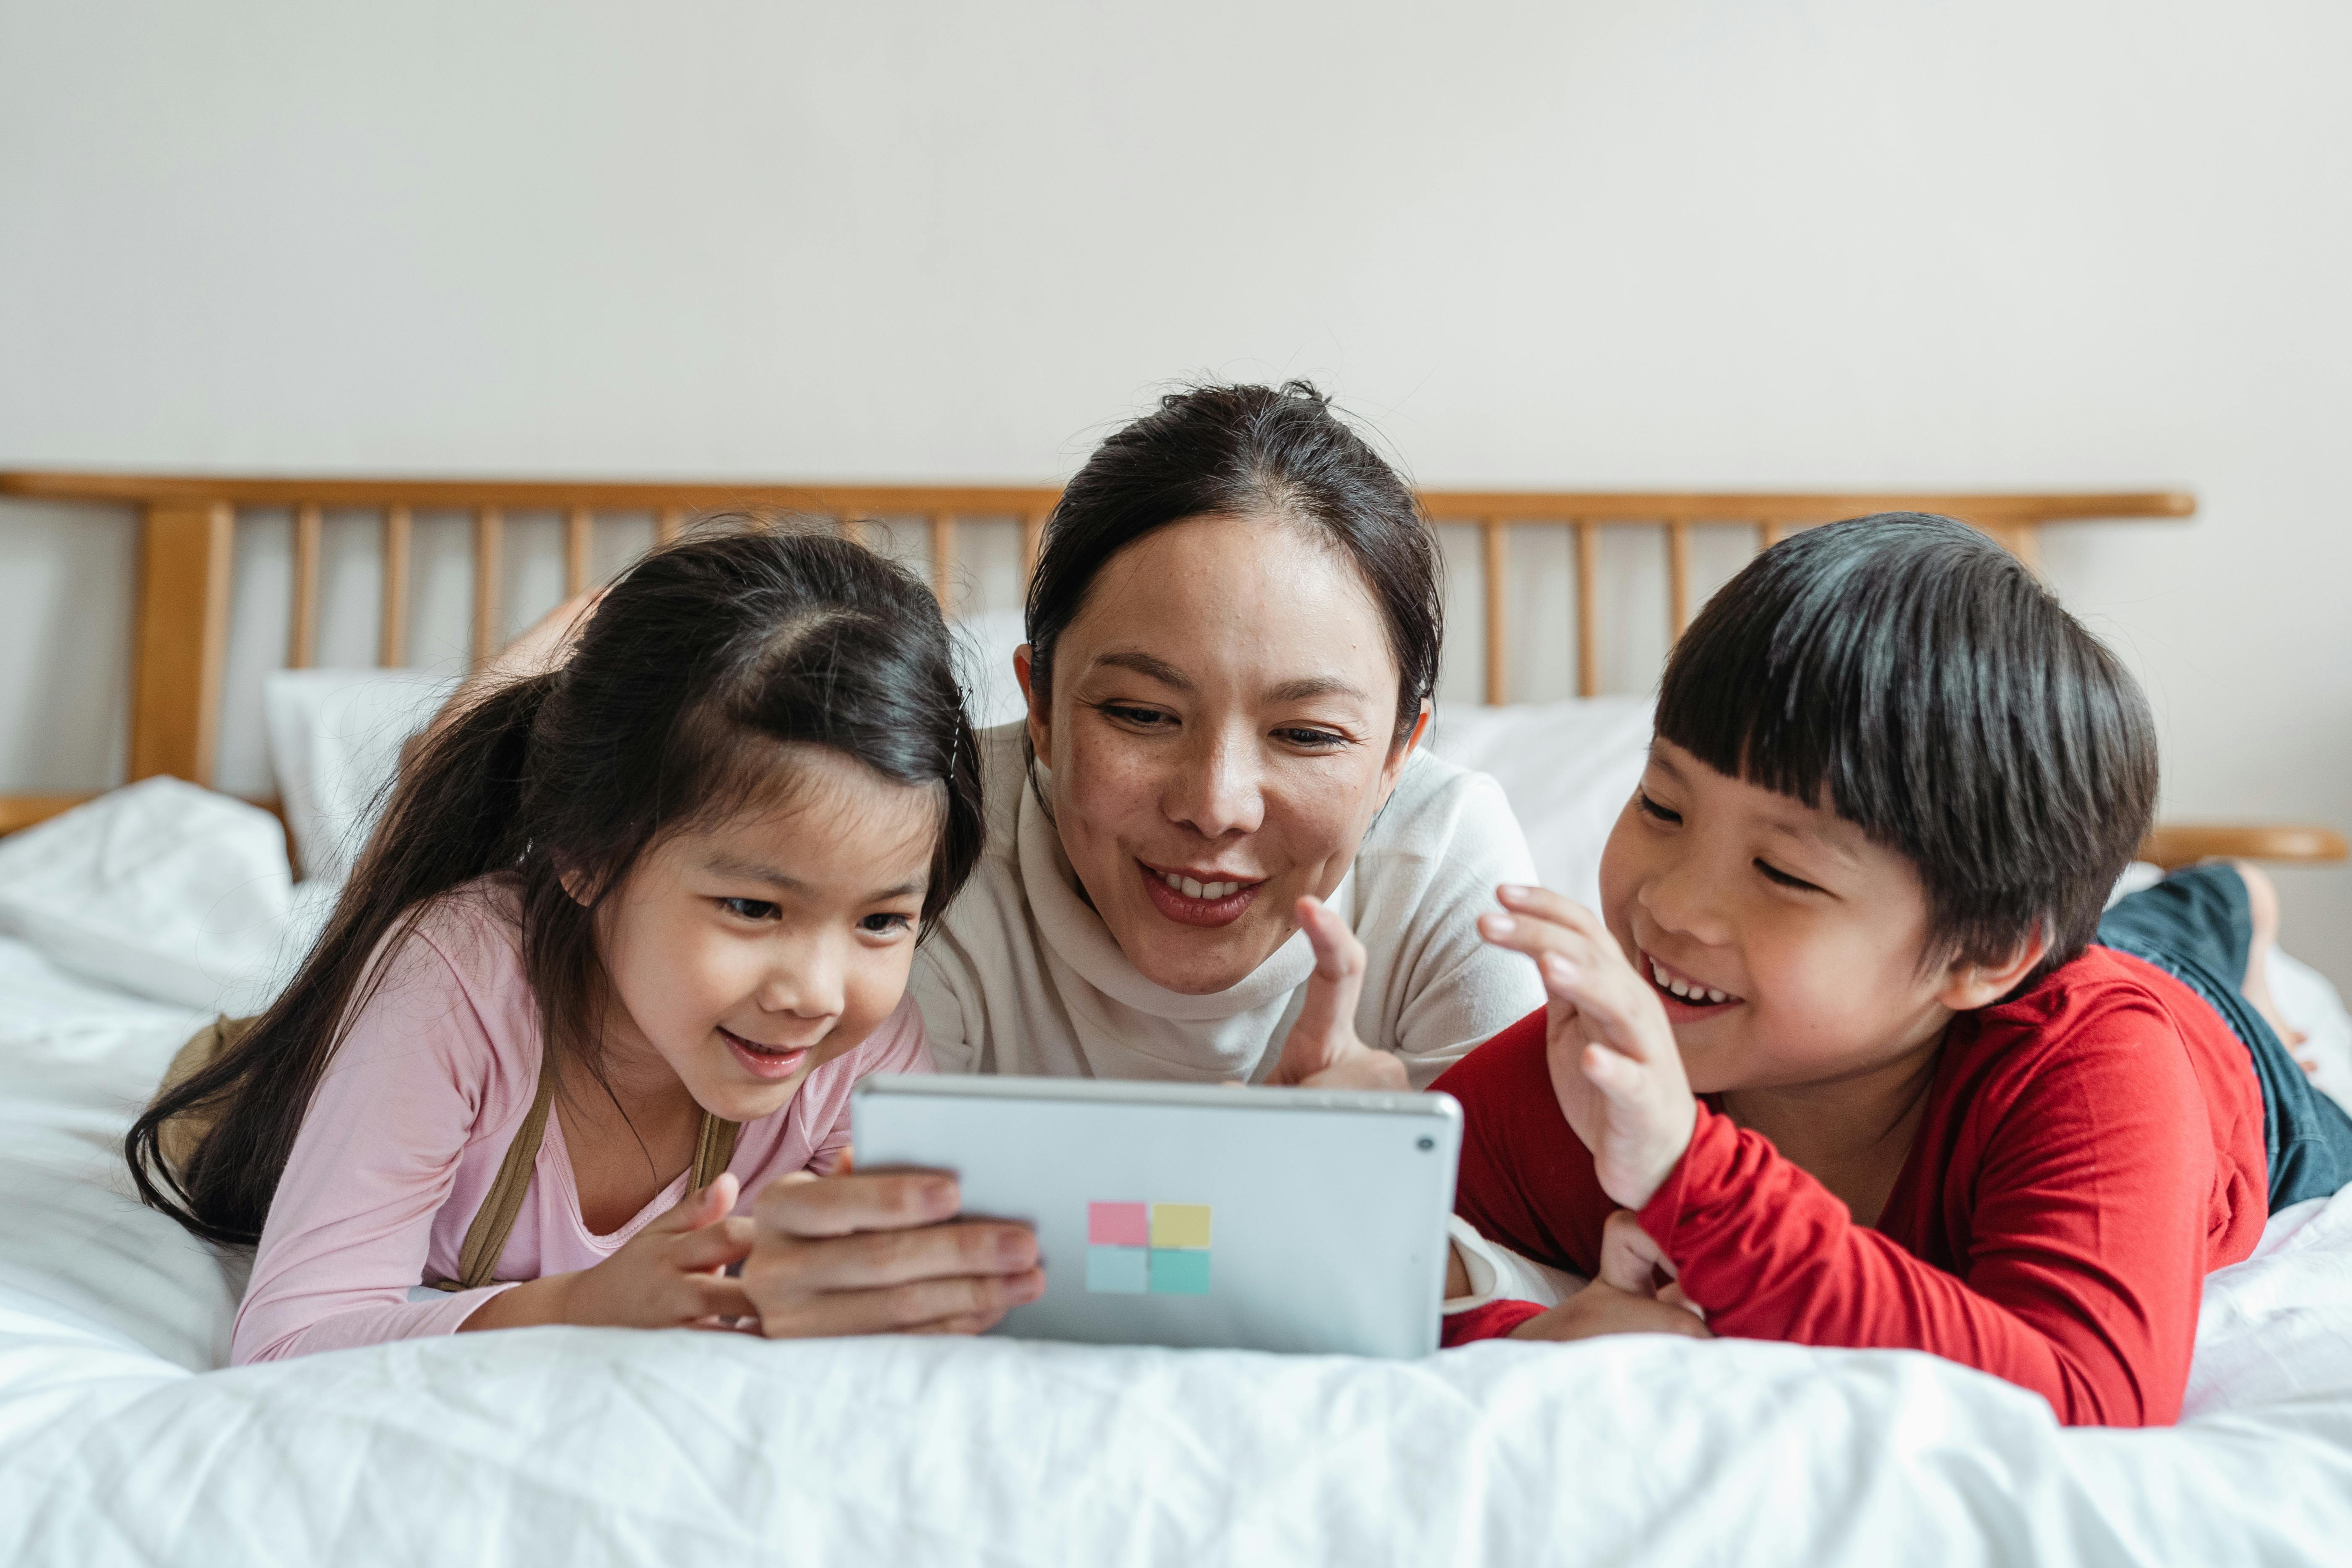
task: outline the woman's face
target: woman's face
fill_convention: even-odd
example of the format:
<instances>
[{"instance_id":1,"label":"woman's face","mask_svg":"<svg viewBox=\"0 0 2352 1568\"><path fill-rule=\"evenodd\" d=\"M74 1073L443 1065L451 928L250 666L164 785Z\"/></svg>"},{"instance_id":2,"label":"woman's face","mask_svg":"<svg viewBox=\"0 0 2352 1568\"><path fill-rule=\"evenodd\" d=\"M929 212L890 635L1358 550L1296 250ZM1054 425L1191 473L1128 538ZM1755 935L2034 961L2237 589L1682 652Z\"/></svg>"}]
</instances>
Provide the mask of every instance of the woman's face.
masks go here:
<instances>
[{"instance_id":1,"label":"woman's face","mask_svg":"<svg viewBox=\"0 0 2352 1568\"><path fill-rule=\"evenodd\" d=\"M1052 802L1061 843L1086 895L1129 960L1150 981L1181 994L1211 994L1238 984L1289 938L1299 895L1328 896L1344 877L1369 823L1390 794L1420 730L1391 750L1399 674L1374 598L1351 561L1305 529L1276 520L1209 517L1168 525L1110 559L1055 647L1050 708L1039 705L1025 646L1015 654L1015 671L1030 699L1029 735L1052 772Z\"/></svg>"}]
</instances>

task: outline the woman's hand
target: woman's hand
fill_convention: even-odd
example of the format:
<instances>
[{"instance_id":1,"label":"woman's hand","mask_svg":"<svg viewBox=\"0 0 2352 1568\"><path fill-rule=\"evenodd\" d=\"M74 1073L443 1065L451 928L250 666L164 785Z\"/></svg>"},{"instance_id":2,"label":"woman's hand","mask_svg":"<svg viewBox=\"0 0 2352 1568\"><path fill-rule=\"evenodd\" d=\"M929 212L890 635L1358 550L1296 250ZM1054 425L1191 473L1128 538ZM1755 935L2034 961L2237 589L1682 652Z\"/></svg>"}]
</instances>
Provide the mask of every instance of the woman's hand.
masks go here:
<instances>
[{"instance_id":1,"label":"woman's hand","mask_svg":"<svg viewBox=\"0 0 2352 1568\"><path fill-rule=\"evenodd\" d=\"M1507 913L1480 917L1481 934L1495 945L1524 952L1535 961L1548 994L1548 1059L1556 1093L1570 1126L1592 1153L1602 1189L1619 1205L1636 1211L1646 1205L1687 1149L1697 1114L1671 1027L1653 988L1640 977L1598 916L1572 901L1541 889L1505 886L1497 890Z\"/></svg>"},{"instance_id":2,"label":"woman's hand","mask_svg":"<svg viewBox=\"0 0 2352 1568\"><path fill-rule=\"evenodd\" d=\"M752 1249L752 1221L731 1215L740 1188L731 1172L686 1196L601 1262L585 1270L544 1277L501 1292L467 1318L460 1329L467 1331L557 1323L594 1326L730 1328L731 1320L751 1315L754 1310L740 1281L726 1276L725 1268L747 1258Z\"/></svg>"},{"instance_id":3,"label":"woman's hand","mask_svg":"<svg viewBox=\"0 0 2352 1568\"><path fill-rule=\"evenodd\" d=\"M1682 1295L1672 1262L1641 1227L1632 1211L1612 1212L1604 1227L1599 1274L1593 1281L1561 1304L1514 1329L1511 1338L1567 1340L1616 1333L1664 1332L1699 1338L1714 1337L1704 1322L1704 1313Z\"/></svg>"},{"instance_id":4,"label":"woman's hand","mask_svg":"<svg viewBox=\"0 0 2352 1568\"><path fill-rule=\"evenodd\" d=\"M908 1171L817 1177L802 1172L778 1178L756 1199L756 1234L740 1280L768 1337L813 1337L884 1332L977 1333L995 1324L1010 1308L1039 1299L1045 1286L1033 1232L1024 1225L958 1218L961 1197L954 1176L941 1172Z\"/></svg>"},{"instance_id":5,"label":"woman's hand","mask_svg":"<svg viewBox=\"0 0 2352 1568\"><path fill-rule=\"evenodd\" d=\"M1619 1289L1598 1279L1559 1305L1517 1326L1508 1336L1516 1339L1564 1341L1625 1333L1665 1333L1702 1339L1716 1337L1691 1310L1654 1298Z\"/></svg>"},{"instance_id":6,"label":"woman's hand","mask_svg":"<svg viewBox=\"0 0 2352 1568\"><path fill-rule=\"evenodd\" d=\"M1353 1021L1367 967L1367 952L1344 921L1316 897L1299 898L1295 910L1317 959L1300 1016L1286 1039L1280 1058L1267 1083L1281 1086L1404 1091L1410 1087L1403 1065L1394 1055L1367 1047L1356 1036Z\"/></svg>"}]
</instances>

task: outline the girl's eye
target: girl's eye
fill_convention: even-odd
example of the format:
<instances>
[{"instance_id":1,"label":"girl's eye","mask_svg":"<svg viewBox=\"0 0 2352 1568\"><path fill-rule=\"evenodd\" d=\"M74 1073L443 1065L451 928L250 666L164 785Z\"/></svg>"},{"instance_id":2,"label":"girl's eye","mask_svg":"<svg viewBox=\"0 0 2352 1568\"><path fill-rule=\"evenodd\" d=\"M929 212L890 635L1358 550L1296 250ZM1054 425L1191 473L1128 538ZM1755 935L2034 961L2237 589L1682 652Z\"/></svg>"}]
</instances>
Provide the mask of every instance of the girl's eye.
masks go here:
<instances>
[{"instance_id":1,"label":"girl's eye","mask_svg":"<svg viewBox=\"0 0 2352 1568\"><path fill-rule=\"evenodd\" d=\"M1782 871L1759 858L1752 863L1769 880L1778 885L1798 890L1810 891L1823 891L1818 886Z\"/></svg>"},{"instance_id":2,"label":"girl's eye","mask_svg":"<svg viewBox=\"0 0 2352 1568\"><path fill-rule=\"evenodd\" d=\"M1276 738L1288 744L1309 749L1328 750L1348 744L1347 737L1332 731L1318 729L1299 727L1287 727L1273 731Z\"/></svg>"},{"instance_id":3,"label":"girl's eye","mask_svg":"<svg viewBox=\"0 0 2352 1568\"><path fill-rule=\"evenodd\" d=\"M740 898L722 898L718 900L721 908L739 918L749 921L761 921L776 918L781 912L780 906L771 901Z\"/></svg>"},{"instance_id":4,"label":"girl's eye","mask_svg":"<svg viewBox=\"0 0 2352 1568\"><path fill-rule=\"evenodd\" d=\"M901 913L876 913L864 916L859 922L860 930L872 934L891 935L910 929L912 923L909 917Z\"/></svg>"},{"instance_id":5,"label":"girl's eye","mask_svg":"<svg viewBox=\"0 0 2352 1568\"><path fill-rule=\"evenodd\" d=\"M1637 808L1644 815L1663 823L1677 826L1683 820L1680 814L1664 807L1648 796L1646 792L1637 791Z\"/></svg>"}]
</instances>

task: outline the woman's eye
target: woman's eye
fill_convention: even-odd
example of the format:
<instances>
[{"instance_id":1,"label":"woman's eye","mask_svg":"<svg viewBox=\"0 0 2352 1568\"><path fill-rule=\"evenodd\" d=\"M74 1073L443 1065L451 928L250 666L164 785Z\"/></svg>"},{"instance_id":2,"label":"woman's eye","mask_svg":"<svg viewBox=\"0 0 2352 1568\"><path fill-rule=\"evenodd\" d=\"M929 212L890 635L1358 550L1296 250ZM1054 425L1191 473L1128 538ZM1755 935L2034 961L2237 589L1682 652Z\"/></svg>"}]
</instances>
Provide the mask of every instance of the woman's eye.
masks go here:
<instances>
[{"instance_id":1,"label":"woman's eye","mask_svg":"<svg viewBox=\"0 0 2352 1568\"><path fill-rule=\"evenodd\" d=\"M862 918L859 923L861 930L872 934L884 935L893 934L910 929L911 921L908 916L899 913L874 913Z\"/></svg>"},{"instance_id":2,"label":"woman's eye","mask_svg":"<svg viewBox=\"0 0 2352 1568\"><path fill-rule=\"evenodd\" d=\"M1158 710L1107 702L1097 705L1099 712L1114 720L1140 727L1164 727L1173 723L1172 716Z\"/></svg>"},{"instance_id":3,"label":"woman's eye","mask_svg":"<svg viewBox=\"0 0 2352 1568\"><path fill-rule=\"evenodd\" d=\"M730 913L746 921L760 921L773 919L781 913L780 907L772 901L740 898L723 898L718 900L720 906Z\"/></svg>"},{"instance_id":4,"label":"woman's eye","mask_svg":"<svg viewBox=\"0 0 2352 1568\"><path fill-rule=\"evenodd\" d=\"M1759 858L1753 862L1759 870L1770 881L1778 885L1799 890L1811 891L1822 891L1818 886L1782 871Z\"/></svg>"},{"instance_id":5,"label":"woman's eye","mask_svg":"<svg viewBox=\"0 0 2352 1568\"><path fill-rule=\"evenodd\" d=\"M1678 825L1682 820L1680 814L1662 806L1644 793L1637 791L1637 808L1644 815L1665 824Z\"/></svg>"},{"instance_id":6,"label":"woman's eye","mask_svg":"<svg viewBox=\"0 0 2352 1568\"><path fill-rule=\"evenodd\" d=\"M1276 730L1273 732L1276 738L1288 744L1311 749L1327 750L1343 746L1348 743L1345 736L1329 731L1299 727L1289 727Z\"/></svg>"}]
</instances>

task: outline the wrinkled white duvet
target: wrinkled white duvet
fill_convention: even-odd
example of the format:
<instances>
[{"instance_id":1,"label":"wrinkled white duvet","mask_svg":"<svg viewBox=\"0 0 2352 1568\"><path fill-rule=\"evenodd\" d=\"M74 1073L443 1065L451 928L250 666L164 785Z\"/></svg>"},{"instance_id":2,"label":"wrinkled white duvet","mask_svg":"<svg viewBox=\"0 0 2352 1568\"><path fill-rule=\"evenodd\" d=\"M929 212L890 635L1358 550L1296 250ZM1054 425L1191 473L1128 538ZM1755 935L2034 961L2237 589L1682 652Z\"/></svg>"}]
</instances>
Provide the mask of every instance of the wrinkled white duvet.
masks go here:
<instances>
[{"instance_id":1,"label":"wrinkled white duvet","mask_svg":"<svg viewBox=\"0 0 2352 1568\"><path fill-rule=\"evenodd\" d=\"M176 970L157 984L137 953L202 945L173 921L199 891L237 910L295 910L271 823L180 786L119 792L109 815L7 841L0 928L41 888L80 889L79 925L0 939L0 1564L331 1563L337 1564L1387 1563L2352 1563L2352 1193L2275 1217L2256 1258L2210 1279L2186 1418L2157 1432L2061 1431L2040 1399L1928 1356L1643 1337L1558 1347L1489 1344L1411 1363L919 1340L774 1343L716 1334L540 1330L402 1343L233 1372L222 1363L238 1285L211 1252L129 1199L119 1138L199 1012L166 1000L202 982ZM243 926L205 941L255 966L277 939ZM262 867L200 856L246 836Z\"/></svg>"}]
</instances>

